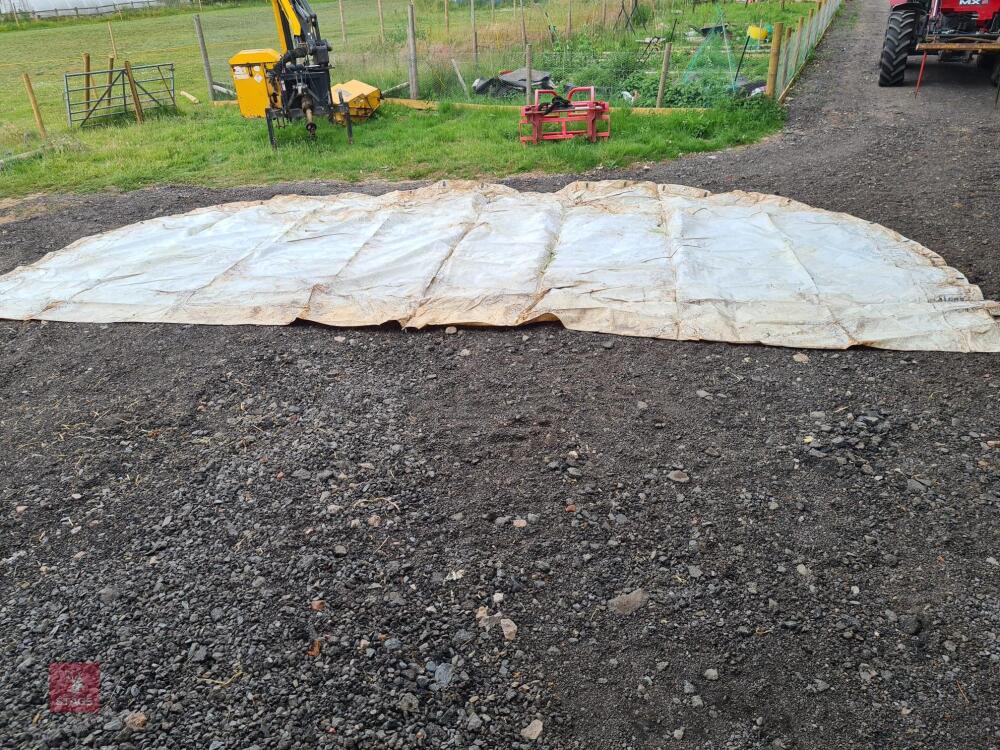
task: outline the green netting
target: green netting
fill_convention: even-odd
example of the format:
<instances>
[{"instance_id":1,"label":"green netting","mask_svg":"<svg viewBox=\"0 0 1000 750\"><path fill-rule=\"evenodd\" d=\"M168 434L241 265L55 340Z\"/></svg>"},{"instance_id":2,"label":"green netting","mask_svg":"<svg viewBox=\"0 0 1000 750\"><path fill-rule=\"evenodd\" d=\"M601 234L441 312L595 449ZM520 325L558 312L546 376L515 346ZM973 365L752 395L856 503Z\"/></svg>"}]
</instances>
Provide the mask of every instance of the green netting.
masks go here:
<instances>
[{"instance_id":1,"label":"green netting","mask_svg":"<svg viewBox=\"0 0 1000 750\"><path fill-rule=\"evenodd\" d=\"M731 38L731 29L727 26L724 14L720 7L714 26L707 27L707 33L697 46L681 78L682 84L689 84L693 82L725 84L732 85L735 75L736 61L734 57Z\"/></svg>"}]
</instances>

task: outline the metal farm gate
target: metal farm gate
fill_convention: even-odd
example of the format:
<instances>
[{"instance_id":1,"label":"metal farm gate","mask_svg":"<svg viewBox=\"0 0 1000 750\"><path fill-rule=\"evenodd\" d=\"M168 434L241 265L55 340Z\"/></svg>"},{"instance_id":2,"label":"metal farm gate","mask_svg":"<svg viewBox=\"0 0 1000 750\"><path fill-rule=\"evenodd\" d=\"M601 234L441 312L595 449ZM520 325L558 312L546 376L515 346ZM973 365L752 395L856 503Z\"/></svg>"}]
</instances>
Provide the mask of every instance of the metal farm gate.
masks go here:
<instances>
[{"instance_id":1,"label":"metal farm gate","mask_svg":"<svg viewBox=\"0 0 1000 750\"><path fill-rule=\"evenodd\" d=\"M176 105L173 63L133 66L126 62L125 67L64 74L64 95L68 123L71 127L75 124L81 125L103 118L109 118L131 113L141 122L145 111L151 108L172 107Z\"/></svg>"}]
</instances>

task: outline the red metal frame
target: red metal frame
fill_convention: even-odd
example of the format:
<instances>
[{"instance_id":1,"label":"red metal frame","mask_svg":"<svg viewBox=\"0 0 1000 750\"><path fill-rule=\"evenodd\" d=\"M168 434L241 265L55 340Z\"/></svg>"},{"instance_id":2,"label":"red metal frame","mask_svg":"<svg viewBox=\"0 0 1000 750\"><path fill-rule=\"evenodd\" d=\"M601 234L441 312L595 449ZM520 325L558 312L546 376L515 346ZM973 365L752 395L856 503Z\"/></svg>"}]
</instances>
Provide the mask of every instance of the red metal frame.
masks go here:
<instances>
[{"instance_id":1,"label":"red metal frame","mask_svg":"<svg viewBox=\"0 0 1000 750\"><path fill-rule=\"evenodd\" d=\"M556 109L544 114L540 109L543 104L542 95L548 95L550 100L558 95L556 91L549 89L536 89L534 104L522 107L519 129L521 143L539 143L545 140L565 140L577 137L585 137L591 142L596 142L598 138L609 138L611 131L611 109L608 102L597 100L594 86L571 88L565 97L572 105L572 109ZM587 99L574 98L581 93L589 95ZM576 123L582 123L584 128L568 127ZM524 126L529 126L529 134L524 135ZM600 123L607 123L606 128L602 128Z\"/></svg>"},{"instance_id":2,"label":"red metal frame","mask_svg":"<svg viewBox=\"0 0 1000 750\"><path fill-rule=\"evenodd\" d=\"M931 22L928 28L918 35L922 41L939 37L942 42L948 41L952 42L975 41L978 35L983 34L992 37L990 30L993 26L995 17L1000 14L1000 0L930 0L929 7L918 0L889 0L890 7L911 9L921 14L927 14ZM954 14L975 17L977 31L941 35L940 23L943 17Z\"/></svg>"}]
</instances>

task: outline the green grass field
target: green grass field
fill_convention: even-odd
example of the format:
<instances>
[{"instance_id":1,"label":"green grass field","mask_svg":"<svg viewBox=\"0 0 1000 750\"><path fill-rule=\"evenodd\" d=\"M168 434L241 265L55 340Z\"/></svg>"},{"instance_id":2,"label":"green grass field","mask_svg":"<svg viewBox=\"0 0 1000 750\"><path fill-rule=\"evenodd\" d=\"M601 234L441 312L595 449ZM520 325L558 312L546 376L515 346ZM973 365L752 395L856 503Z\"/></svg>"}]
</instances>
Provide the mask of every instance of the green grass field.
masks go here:
<instances>
[{"instance_id":1,"label":"green grass field","mask_svg":"<svg viewBox=\"0 0 1000 750\"><path fill-rule=\"evenodd\" d=\"M440 112L417 112L387 105L375 120L357 128L355 147L347 148L342 130L322 125L317 143L305 143L300 126L281 132L282 148L274 154L267 144L263 121L243 120L233 108L209 106L191 12L168 11L111 19L118 56L133 63L174 62L177 86L203 100L198 106L178 97L178 112L154 116L142 127L127 123L68 129L63 101L63 72L82 70L82 54L89 51L95 69L105 67L111 48L107 20L54 22L12 30L9 23L0 28L0 159L40 146L20 78L21 71L30 73L53 148L37 158L11 163L0 174L0 196L42 191L123 189L158 183L235 184L311 178L366 179L496 176L535 171L577 172L601 166L611 167L751 142L781 127L782 111L765 104L726 106L702 113L638 116L616 107L613 139L603 144L566 143L523 148L516 140L516 113L504 110L460 110L446 107ZM422 93L447 99L459 95L449 60L458 59L468 80L519 63L520 23L509 4L500 3L494 13L481 2L478 18L481 51L479 70L472 69L468 9L451 11L447 30L438 3L421 0L418 12ZM374 1L344 0L348 43L342 42L337 3L317 3L314 7L335 50L334 81L357 77L384 88L406 80L402 43L406 9L403 0L383 0L386 42L381 43ZM530 33L541 59L555 60L561 50L592 50L600 66L636 42L600 29L601 0L575 0L573 37L567 41L557 33L566 29L568 0L551 0L544 6L529 6ZM269 4L248 2L206 9L202 15L215 80L229 81L227 59L240 49L278 46ZM662 33L679 17L678 29L713 22L721 11L735 29L756 21L793 20L813 7L811 3L788 3L783 11L777 0L749 5L730 3L674 7L661 1L648 33ZM678 79L691 52L679 36L672 64ZM762 55L748 57L747 69L761 64Z\"/></svg>"}]
</instances>

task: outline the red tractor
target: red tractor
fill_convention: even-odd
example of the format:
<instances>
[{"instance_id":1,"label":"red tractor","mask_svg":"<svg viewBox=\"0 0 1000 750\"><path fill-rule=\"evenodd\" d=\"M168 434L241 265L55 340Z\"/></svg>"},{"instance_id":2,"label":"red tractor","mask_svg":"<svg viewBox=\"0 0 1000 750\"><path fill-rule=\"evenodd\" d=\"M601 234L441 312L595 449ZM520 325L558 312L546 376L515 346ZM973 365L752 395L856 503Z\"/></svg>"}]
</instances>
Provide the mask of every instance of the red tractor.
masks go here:
<instances>
[{"instance_id":1,"label":"red tractor","mask_svg":"<svg viewBox=\"0 0 1000 750\"><path fill-rule=\"evenodd\" d=\"M980 66L990 71L993 83L997 84L1000 77L1000 0L890 0L891 8L881 57L878 84L882 86L897 86L903 83L908 54L937 53L941 61L970 60L975 56Z\"/></svg>"}]
</instances>

